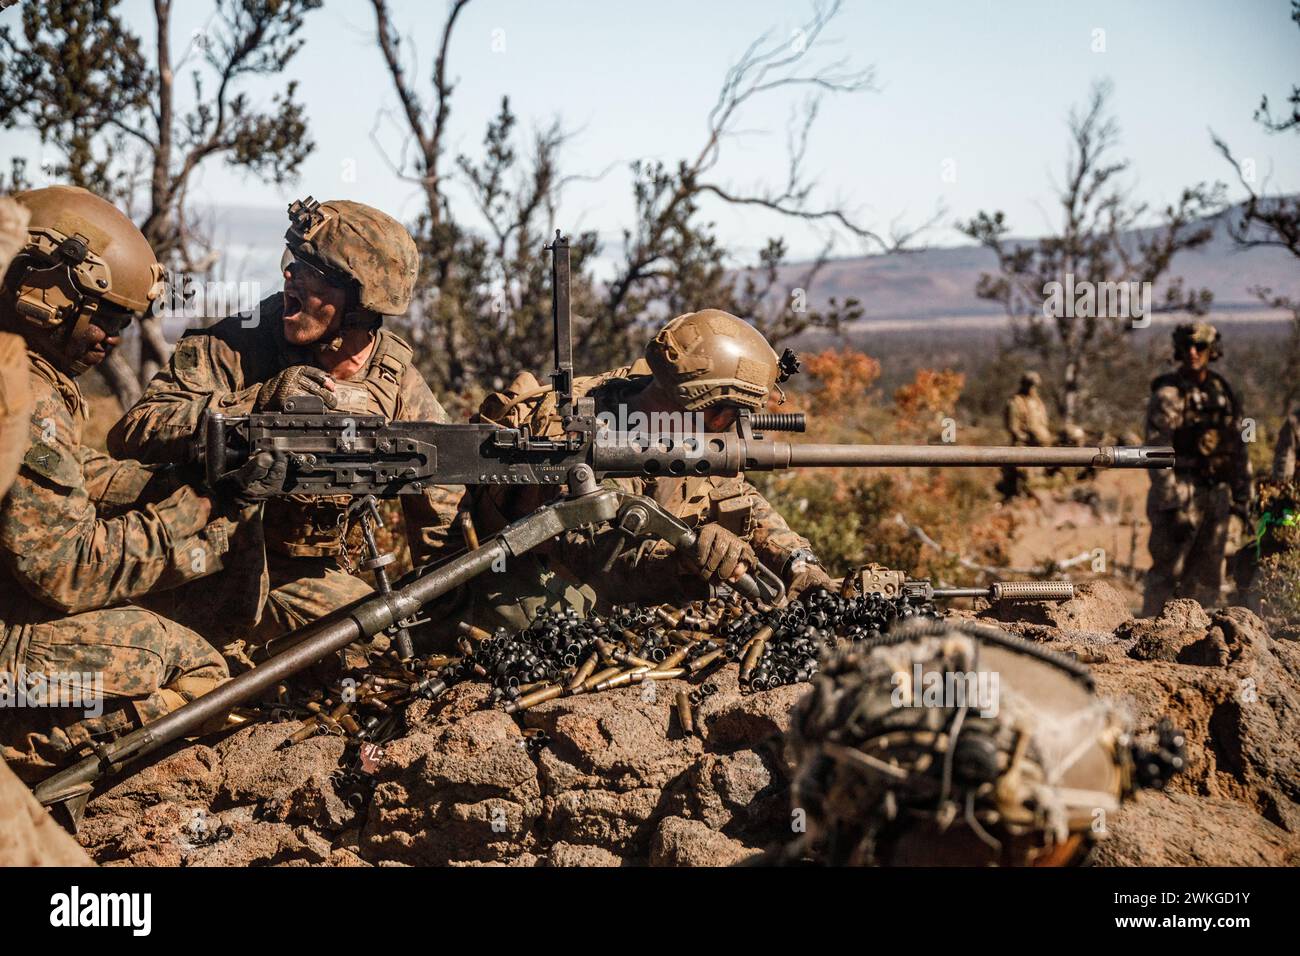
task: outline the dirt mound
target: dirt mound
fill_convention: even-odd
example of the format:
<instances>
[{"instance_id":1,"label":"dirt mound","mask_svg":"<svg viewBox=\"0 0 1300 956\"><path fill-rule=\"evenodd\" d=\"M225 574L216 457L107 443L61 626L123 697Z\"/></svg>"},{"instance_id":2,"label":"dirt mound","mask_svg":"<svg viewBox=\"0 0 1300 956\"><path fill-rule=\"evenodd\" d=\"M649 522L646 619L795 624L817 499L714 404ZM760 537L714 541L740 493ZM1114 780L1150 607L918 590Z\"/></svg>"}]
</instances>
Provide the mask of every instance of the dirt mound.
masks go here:
<instances>
[{"instance_id":1,"label":"dirt mound","mask_svg":"<svg viewBox=\"0 0 1300 956\"><path fill-rule=\"evenodd\" d=\"M693 736L683 734L673 707L675 692L689 685L671 680L553 700L513 717L486 705L487 686L463 683L437 701L409 704L406 735L387 744L368 769L357 767L355 747L332 736L277 750L298 724L253 724L218 740L181 747L100 793L89 805L80 840L100 863L146 865L512 865L516 866L725 865L740 862L789 839L788 767L779 738L806 684L742 695L731 664L711 678L717 689L699 702ZM1116 589L1094 581L1067 604L990 612L1011 630L1090 660L1101 693L1123 700L1140 731L1167 715L1187 732L1187 769L1165 793L1145 793L1118 814L1094 861L1101 865L1241 863L1294 866L1300 848L1300 644L1273 638L1259 619L1242 607L1208 613L1192 602L1172 601L1156 619L1133 620Z\"/></svg>"}]
</instances>

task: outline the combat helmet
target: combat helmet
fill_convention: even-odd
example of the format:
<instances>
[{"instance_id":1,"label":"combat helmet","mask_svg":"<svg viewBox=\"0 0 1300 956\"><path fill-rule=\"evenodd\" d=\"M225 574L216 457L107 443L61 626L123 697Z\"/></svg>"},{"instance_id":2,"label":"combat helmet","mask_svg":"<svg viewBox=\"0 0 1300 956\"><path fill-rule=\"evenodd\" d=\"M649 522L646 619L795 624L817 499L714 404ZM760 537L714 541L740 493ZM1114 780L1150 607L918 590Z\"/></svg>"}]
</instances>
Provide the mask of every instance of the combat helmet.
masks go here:
<instances>
[{"instance_id":1,"label":"combat helmet","mask_svg":"<svg viewBox=\"0 0 1300 956\"><path fill-rule=\"evenodd\" d=\"M37 334L43 344L61 353L65 342L91 320L113 334L146 311L163 293L164 270L144 236L126 215L108 201L80 187L57 185L15 194L14 199L28 210L27 241L14 259L4 277L4 290L13 293L15 311ZM77 375L84 367L70 370Z\"/></svg>"},{"instance_id":2,"label":"combat helmet","mask_svg":"<svg viewBox=\"0 0 1300 956\"><path fill-rule=\"evenodd\" d=\"M782 379L783 363L762 335L748 323L726 312L714 308L678 316L670 321L646 347L645 357L659 385L687 411L699 411L724 402L752 409L761 408L774 385Z\"/></svg>"},{"instance_id":3,"label":"combat helmet","mask_svg":"<svg viewBox=\"0 0 1300 956\"><path fill-rule=\"evenodd\" d=\"M880 636L829 653L808 694L795 708L786 744L797 769L791 792L793 807L805 814L806 831L791 852L831 865L1067 865L1081 862L1120 806L1140 786L1161 786L1183 763L1182 736L1164 725L1155 751L1138 749L1129 735L1127 717L1096 694L1084 665L993 627L971 623L911 620Z\"/></svg>"},{"instance_id":4,"label":"combat helmet","mask_svg":"<svg viewBox=\"0 0 1300 956\"><path fill-rule=\"evenodd\" d=\"M1188 346L1194 343L1210 350L1210 361L1218 360L1223 354L1221 333L1209 322L1181 323L1172 332L1175 359L1181 361L1187 353Z\"/></svg>"},{"instance_id":5,"label":"combat helmet","mask_svg":"<svg viewBox=\"0 0 1300 956\"><path fill-rule=\"evenodd\" d=\"M345 318L345 325L359 325L363 319L355 312L394 316L404 314L410 303L419 271L419 255L413 239L401 223L375 208L354 201L336 200L319 203L310 196L289 205L290 226L285 235L287 250L282 267L287 265L291 257L300 259L321 272L333 283L353 291L352 311Z\"/></svg>"}]
</instances>

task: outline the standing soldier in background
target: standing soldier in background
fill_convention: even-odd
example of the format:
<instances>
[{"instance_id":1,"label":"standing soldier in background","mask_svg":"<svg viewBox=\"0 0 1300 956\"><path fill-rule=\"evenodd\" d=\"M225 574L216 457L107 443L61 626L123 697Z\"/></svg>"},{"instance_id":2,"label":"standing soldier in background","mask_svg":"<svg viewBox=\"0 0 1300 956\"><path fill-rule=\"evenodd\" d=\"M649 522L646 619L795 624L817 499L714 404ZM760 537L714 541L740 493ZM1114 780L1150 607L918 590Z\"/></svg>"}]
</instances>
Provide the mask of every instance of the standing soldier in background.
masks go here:
<instances>
[{"instance_id":1,"label":"standing soldier in background","mask_svg":"<svg viewBox=\"0 0 1300 956\"><path fill-rule=\"evenodd\" d=\"M664 543L648 543L610 563L611 550L619 543L611 530L588 537L573 533L513 560L505 572L484 574L474 584L479 624L523 628L542 610L575 607L584 612L618 603L656 603L703 596L709 584L732 582L760 562L783 580L790 594L831 583L805 538L795 533L749 481L739 477L667 477L614 479L623 490L651 497L698 532L694 552L682 555ZM683 430L721 432L734 426L739 409L762 409L772 388L794 370L751 325L724 311L710 309L675 317L647 347L644 361L574 382L573 394L594 399L596 413L631 422L631 415L668 416ZM506 390L487 397L478 418L511 428L528 427L533 435L557 438L562 432L553 390L525 371ZM491 534L538 507L555 494L554 488L485 486L470 489L463 504L479 534ZM688 420L702 427L686 428Z\"/></svg>"},{"instance_id":2,"label":"standing soldier in background","mask_svg":"<svg viewBox=\"0 0 1300 956\"><path fill-rule=\"evenodd\" d=\"M403 225L375 208L349 201L318 203L310 198L290 205L282 293L267 297L252 315L232 315L206 328L190 329L179 342L170 361L108 435L113 454L154 462L191 461L204 414L209 410L231 416L282 410L287 399L305 395L319 396L330 411L395 419L447 422L448 418L413 363L411 346L381 325L384 317L402 315L408 308L418 273L418 250ZM256 556L269 573L269 596L252 612L257 624L248 642L257 646L369 594L372 589L352 572L361 545L359 528L349 526L349 497L297 495L265 502L265 556ZM462 489L433 488L420 495L401 496L412 562L423 564L439 552ZM219 644L233 639L241 622L191 595L178 595L176 606L166 609Z\"/></svg>"},{"instance_id":3,"label":"standing soldier in background","mask_svg":"<svg viewBox=\"0 0 1300 956\"><path fill-rule=\"evenodd\" d=\"M1284 422L1280 431L1275 449L1272 476L1275 481L1289 481L1295 477L1297 451L1300 447L1300 407L1296 407Z\"/></svg>"},{"instance_id":4,"label":"standing soldier in background","mask_svg":"<svg viewBox=\"0 0 1300 956\"><path fill-rule=\"evenodd\" d=\"M1175 447L1175 469L1152 471L1146 511L1152 525L1149 546L1153 565L1147 575L1143 611L1146 616L1158 614L1168 599L1189 596L1209 608L1219 601L1232 514L1244 514L1251 496L1251 467L1242 433L1239 402L1227 381L1208 366L1222 355L1221 336L1211 324L1200 322L1180 325L1173 332L1174 358L1181 364L1178 370L1157 377L1152 383L1146 426L1146 443Z\"/></svg>"},{"instance_id":5,"label":"standing soldier in background","mask_svg":"<svg viewBox=\"0 0 1300 956\"><path fill-rule=\"evenodd\" d=\"M1041 377L1037 371L1027 371L1022 375L1017 393L1010 397L1004 409L1004 422L1012 446L1024 446L1047 447L1053 444L1047 410L1038 391L1041 384ZM1003 476L999 488L1006 500L1026 494L1031 470L1008 467L1003 469Z\"/></svg>"},{"instance_id":6,"label":"standing soldier in background","mask_svg":"<svg viewBox=\"0 0 1300 956\"><path fill-rule=\"evenodd\" d=\"M7 755L35 772L100 736L123 731L157 718L212 689L228 677L222 656L197 634L131 602L221 569L223 556L253 510L241 497L225 503L178 482L170 471L112 459L81 444L87 406L74 378L106 359L118 343L121 331L162 293L162 271L143 235L120 210L82 188L55 186L16 195L30 215L25 243L0 282L0 329L20 335L26 344L34 403L22 441L24 454L15 483L0 508L0 669L10 681L21 680L29 700L35 687L62 688L77 694L85 705L72 713L50 707L7 713L3 724ZM100 715L92 714L100 695L114 705Z\"/></svg>"}]
</instances>

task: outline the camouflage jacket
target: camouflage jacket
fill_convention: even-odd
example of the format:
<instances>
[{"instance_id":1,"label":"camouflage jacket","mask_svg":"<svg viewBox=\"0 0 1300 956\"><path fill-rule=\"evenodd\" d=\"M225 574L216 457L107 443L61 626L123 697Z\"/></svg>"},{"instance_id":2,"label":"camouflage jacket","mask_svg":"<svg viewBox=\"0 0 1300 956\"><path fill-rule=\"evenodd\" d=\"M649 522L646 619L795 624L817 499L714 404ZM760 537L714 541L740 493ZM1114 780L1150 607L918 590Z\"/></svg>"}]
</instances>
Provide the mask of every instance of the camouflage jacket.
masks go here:
<instances>
[{"instance_id":1,"label":"camouflage jacket","mask_svg":"<svg viewBox=\"0 0 1300 956\"><path fill-rule=\"evenodd\" d=\"M214 513L213 501L187 485L179 485L166 469L152 468L133 461L118 461L82 445L85 405L77 384L41 357L29 351L34 406L19 474L0 509L0 666L14 659L25 625L59 612L70 614L123 603L220 570L236 522Z\"/></svg>"},{"instance_id":2,"label":"camouflage jacket","mask_svg":"<svg viewBox=\"0 0 1300 956\"><path fill-rule=\"evenodd\" d=\"M31 409L31 393L29 364L24 341L21 337L8 333L0 333L0 501L4 498L14 478L27 446L28 425Z\"/></svg>"},{"instance_id":3,"label":"camouflage jacket","mask_svg":"<svg viewBox=\"0 0 1300 956\"><path fill-rule=\"evenodd\" d=\"M1276 442L1272 473L1273 480L1286 481L1295 478L1297 452L1300 447L1300 407L1293 410L1283 423Z\"/></svg>"},{"instance_id":4,"label":"camouflage jacket","mask_svg":"<svg viewBox=\"0 0 1300 956\"><path fill-rule=\"evenodd\" d=\"M1176 370L1153 380L1147 415L1145 441L1151 445L1173 445L1177 462L1173 470L1152 470L1148 505L1150 510L1160 511L1187 506L1194 496L1195 488L1227 484L1234 500L1243 503L1251 496L1252 472L1243 435L1239 404L1231 388L1223 377L1211 371L1204 383L1196 383Z\"/></svg>"},{"instance_id":5,"label":"camouflage jacket","mask_svg":"<svg viewBox=\"0 0 1300 956\"><path fill-rule=\"evenodd\" d=\"M609 485L650 497L694 528L713 521L747 540L764 565L788 581L787 568L793 551L811 548L807 539L795 533L757 489L742 477L695 476L607 479ZM602 567L613 540L608 533L591 536L575 533L542 547L553 566L613 597L612 603L666 600L665 585L690 594L699 577L683 569L666 543L647 543L606 571ZM534 435L556 436L561 430L553 393L528 373L522 373L505 391L492 394L481 405L477 419L511 427L527 425ZM554 497L555 489L532 486L488 486L470 489L464 502L481 534L491 534ZM648 368L641 362L596 376L575 379L574 395L594 397L597 411L618 414L619 406L648 383Z\"/></svg>"},{"instance_id":6,"label":"camouflage jacket","mask_svg":"<svg viewBox=\"0 0 1300 956\"><path fill-rule=\"evenodd\" d=\"M1008 400L1004 413L1005 425L1014 445L1041 446L1049 446L1054 444L1049 426L1047 410L1041 398L1036 395L1015 394Z\"/></svg>"},{"instance_id":7,"label":"camouflage jacket","mask_svg":"<svg viewBox=\"0 0 1300 956\"><path fill-rule=\"evenodd\" d=\"M289 345L282 336L282 295L265 298L256 313L228 317L209 327L191 330L180 340L167 367L154 377L141 398L110 431L109 447L113 454L149 462L181 462L193 458L193 440L208 407L234 417L252 412L262 384L286 367L314 364L310 350ZM396 334L381 328L366 366L352 379L335 383L340 409L394 419L445 422L448 417L412 363L412 349ZM267 501L264 520L267 548L282 554L303 557L339 555L357 545L346 541L343 520L349 497L301 496ZM417 565L441 553L462 490L434 486L422 495L404 495L401 500L412 557Z\"/></svg>"}]
</instances>

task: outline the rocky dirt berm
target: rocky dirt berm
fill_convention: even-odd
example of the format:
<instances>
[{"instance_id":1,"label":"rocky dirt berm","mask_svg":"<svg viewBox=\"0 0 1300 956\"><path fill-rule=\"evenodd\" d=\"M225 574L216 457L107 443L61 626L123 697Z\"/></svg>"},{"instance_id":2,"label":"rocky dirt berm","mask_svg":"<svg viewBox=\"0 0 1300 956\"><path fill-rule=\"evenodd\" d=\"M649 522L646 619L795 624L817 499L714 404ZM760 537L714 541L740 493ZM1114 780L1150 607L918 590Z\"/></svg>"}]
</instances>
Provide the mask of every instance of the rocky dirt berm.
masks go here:
<instances>
[{"instance_id":1,"label":"rocky dirt berm","mask_svg":"<svg viewBox=\"0 0 1300 956\"><path fill-rule=\"evenodd\" d=\"M806 684L741 695L733 664L713 678L720 689L701 703L696 716L697 736L683 737L673 710L676 680L554 700L514 717L485 707L486 685L460 684L437 702L410 705L407 735L386 744L369 804L355 810L330 784L346 746L340 738L318 737L281 752L275 749L298 725L259 724L169 753L100 793L89 805L79 840L97 862L112 865L302 865L719 866L737 863L789 838L788 768L779 739ZM1094 862L1104 865L1296 865L1300 858L1300 643L1272 638L1260 620L1241 607L1207 613L1192 601L1172 601L1156 619L1134 620L1117 591L1103 582L1082 586L1078 598L1062 605L980 612L1017 633L1079 656L1092 666L1101 693L1123 700L1141 729L1167 714L1188 733L1188 768L1165 793L1144 792L1112 821ZM526 737L537 730L548 738L539 750Z\"/></svg>"}]
</instances>

